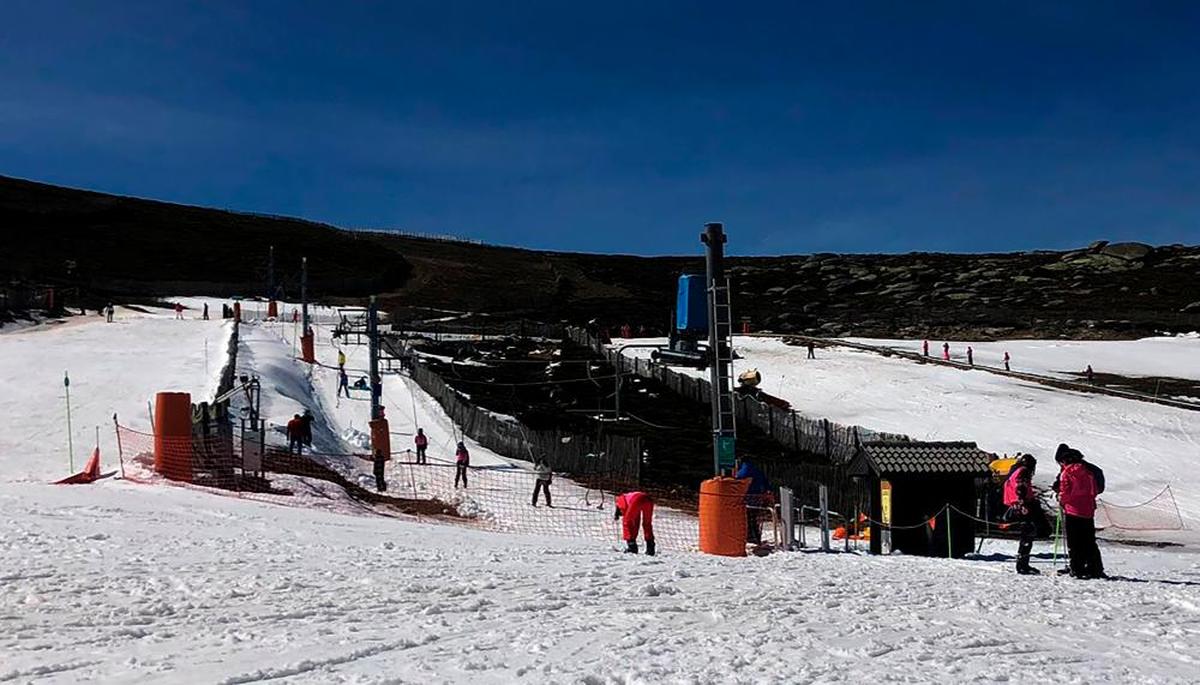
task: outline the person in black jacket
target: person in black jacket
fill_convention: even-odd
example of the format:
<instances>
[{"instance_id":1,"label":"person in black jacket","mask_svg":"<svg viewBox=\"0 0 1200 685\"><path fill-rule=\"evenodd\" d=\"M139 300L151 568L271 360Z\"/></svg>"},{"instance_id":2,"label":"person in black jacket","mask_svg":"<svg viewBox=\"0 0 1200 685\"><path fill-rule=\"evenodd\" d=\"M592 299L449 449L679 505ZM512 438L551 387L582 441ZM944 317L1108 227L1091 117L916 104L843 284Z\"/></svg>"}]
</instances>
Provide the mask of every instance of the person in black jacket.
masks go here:
<instances>
[{"instance_id":1,"label":"person in black jacket","mask_svg":"<svg viewBox=\"0 0 1200 685\"><path fill-rule=\"evenodd\" d=\"M376 482L376 487L379 492L384 492L388 489L385 479L385 465L387 458L381 450L376 450L373 459L374 475Z\"/></svg>"}]
</instances>

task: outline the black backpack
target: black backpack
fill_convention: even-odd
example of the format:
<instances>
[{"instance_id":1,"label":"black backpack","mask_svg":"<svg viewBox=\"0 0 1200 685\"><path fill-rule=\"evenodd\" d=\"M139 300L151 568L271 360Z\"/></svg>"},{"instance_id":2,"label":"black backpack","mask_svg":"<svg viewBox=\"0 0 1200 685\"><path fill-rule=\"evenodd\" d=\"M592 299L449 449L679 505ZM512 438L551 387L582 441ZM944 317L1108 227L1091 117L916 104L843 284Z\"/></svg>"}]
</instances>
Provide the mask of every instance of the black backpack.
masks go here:
<instances>
[{"instance_id":1,"label":"black backpack","mask_svg":"<svg viewBox=\"0 0 1200 685\"><path fill-rule=\"evenodd\" d=\"M1096 494L1100 494L1104 492L1105 488L1105 478L1103 470L1098 466L1087 461L1083 462L1091 473L1095 481L1096 489Z\"/></svg>"}]
</instances>

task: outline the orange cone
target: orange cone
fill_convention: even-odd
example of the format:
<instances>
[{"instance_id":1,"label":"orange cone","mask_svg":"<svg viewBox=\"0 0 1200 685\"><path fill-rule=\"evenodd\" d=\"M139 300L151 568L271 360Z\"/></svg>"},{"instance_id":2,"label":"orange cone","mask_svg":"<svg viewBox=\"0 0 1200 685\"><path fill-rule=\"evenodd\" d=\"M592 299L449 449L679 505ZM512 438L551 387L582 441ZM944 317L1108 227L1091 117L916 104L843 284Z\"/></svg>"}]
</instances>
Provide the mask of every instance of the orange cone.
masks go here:
<instances>
[{"instance_id":1,"label":"orange cone","mask_svg":"<svg viewBox=\"0 0 1200 685\"><path fill-rule=\"evenodd\" d=\"M100 477L100 452L99 447L96 447L92 455L86 464L84 470L65 479L56 482L56 484L85 484L92 483Z\"/></svg>"}]
</instances>

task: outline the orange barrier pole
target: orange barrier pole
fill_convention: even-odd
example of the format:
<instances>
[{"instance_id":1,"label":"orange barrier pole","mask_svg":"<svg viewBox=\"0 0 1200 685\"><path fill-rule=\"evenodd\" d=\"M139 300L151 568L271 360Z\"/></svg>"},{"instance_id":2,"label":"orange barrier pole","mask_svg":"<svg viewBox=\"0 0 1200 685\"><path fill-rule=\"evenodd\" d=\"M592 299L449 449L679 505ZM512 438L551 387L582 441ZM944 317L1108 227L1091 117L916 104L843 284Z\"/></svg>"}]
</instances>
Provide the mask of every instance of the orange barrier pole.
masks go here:
<instances>
[{"instance_id":1,"label":"orange barrier pole","mask_svg":"<svg viewBox=\"0 0 1200 685\"><path fill-rule=\"evenodd\" d=\"M701 551L710 554L726 556L746 556L747 526L745 497L749 481L721 476L704 481L700 488L699 513L699 546Z\"/></svg>"},{"instance_id":2,"label":"orange barrier pole","mask_svg":"<svg viewBox=\"0 0 1200 685\"><path fill-rule=\"evenodd\" d=\"M193 478L192 459L192 423L190 393L161 392L156 395L154 446L154 470L169 479L190 482Z\"/></svg>"}]
</instances>

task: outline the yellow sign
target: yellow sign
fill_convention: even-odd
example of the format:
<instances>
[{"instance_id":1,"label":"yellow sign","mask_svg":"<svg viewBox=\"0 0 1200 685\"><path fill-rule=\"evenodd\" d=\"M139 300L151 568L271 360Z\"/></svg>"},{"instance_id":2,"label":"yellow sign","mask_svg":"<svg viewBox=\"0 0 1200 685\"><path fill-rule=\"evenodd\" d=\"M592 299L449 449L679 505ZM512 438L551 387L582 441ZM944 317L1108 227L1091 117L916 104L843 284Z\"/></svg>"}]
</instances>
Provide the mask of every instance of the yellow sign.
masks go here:
<instances>
[{"instance_id":1,"label":"yellow sign","mask_svg":"<svg viewBox=\"0 0 1200 685\"><path fill-rule=\"evenodd\" d=\"M880 480L881 518L881 523L885 526L890 526L892 523L892 487L889 481Z\"/></svg>"}]
</instances>

